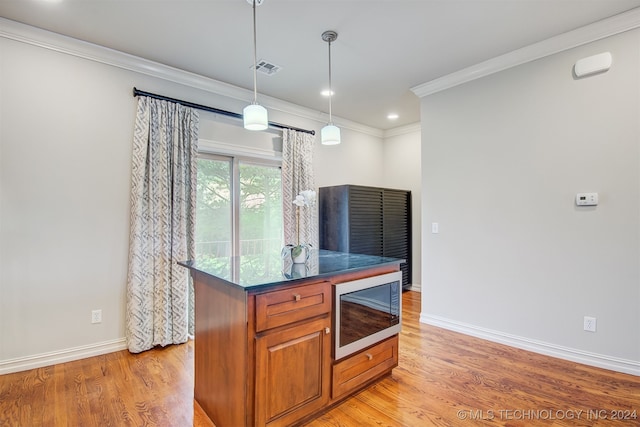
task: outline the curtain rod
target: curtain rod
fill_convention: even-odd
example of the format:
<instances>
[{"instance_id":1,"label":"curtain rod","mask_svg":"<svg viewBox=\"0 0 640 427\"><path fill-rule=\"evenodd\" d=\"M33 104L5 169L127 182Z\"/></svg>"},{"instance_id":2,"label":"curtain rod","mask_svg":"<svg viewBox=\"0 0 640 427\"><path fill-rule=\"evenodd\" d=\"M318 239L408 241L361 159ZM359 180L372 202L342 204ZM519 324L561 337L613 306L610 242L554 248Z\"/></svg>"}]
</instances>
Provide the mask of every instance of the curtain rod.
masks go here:
<instances>
[{"instance_id":1,"label":"curtain rod","mask_svg":"<svg viewBox=\"0 0 640 427\"><path fill-rule=\"evenodd\" d=\"M227 116L243 120L243 118L241 114L203 105L198 104L169 97L139 90L134 87L133 90L133 96L144 96L176 103L184 106ZM307 130L269 121L268 124L271 127L281 129L288 129L311 134L311 135L315 135L315 130Z\"/></svg>"}]
</instances>

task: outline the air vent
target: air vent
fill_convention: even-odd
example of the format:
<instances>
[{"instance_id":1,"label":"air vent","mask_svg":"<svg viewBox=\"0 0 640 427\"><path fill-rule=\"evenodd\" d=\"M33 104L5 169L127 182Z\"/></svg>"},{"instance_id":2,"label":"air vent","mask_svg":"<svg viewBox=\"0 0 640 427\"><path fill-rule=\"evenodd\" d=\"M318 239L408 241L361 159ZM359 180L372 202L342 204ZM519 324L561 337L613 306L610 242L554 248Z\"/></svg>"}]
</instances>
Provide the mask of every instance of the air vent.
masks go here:
<instances>
[{"instance_id":1,"label":"air vent","mask_svg":"<svg viewBox=\"0 0 640 427\"><path fill-rule=\"evenodd\" d=\"M256 70L261 73L268 75L272 75L276 73L282 69L283 68L279 66L272 63L270 63L264 60L259 60L256 66Z\"/></svg>"}]
</instances>

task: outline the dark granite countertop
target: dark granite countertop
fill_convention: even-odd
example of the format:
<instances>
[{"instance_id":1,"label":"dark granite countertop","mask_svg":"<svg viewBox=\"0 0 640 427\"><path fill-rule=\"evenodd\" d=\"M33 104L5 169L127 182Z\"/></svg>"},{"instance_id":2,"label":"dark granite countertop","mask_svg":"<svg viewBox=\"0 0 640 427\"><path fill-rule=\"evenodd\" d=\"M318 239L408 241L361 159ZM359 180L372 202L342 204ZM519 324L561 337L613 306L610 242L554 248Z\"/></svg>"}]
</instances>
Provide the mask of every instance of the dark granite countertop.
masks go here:
<instances>
[{"instance_id":1,"label":"dark granite countertop","mask_svg":"<svg viewBox=\"0 0 640 427\"><path fill-rule=\"evenodd\" d=\"M180 265L212 276L248 290L308 278L316 278L329 277L338 274L363 270L375 267L405 262L404 260L395 258L337 252L324 250L313 250L306 264L293 264L290 259L283 259L279 253L252 255L247 255L236 257L201 259L179 262Z\"/></svg>"}]
</instances>

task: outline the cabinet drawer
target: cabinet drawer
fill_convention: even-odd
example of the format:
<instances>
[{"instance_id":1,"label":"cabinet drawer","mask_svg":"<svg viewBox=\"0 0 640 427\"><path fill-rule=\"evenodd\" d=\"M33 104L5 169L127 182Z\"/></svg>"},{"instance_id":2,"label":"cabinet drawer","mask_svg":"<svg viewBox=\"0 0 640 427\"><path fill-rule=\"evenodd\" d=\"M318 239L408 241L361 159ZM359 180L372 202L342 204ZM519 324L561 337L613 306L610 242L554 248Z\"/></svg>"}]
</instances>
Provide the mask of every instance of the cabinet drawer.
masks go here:
<instances>
[{"instance_id":1,"label":"cabinet drawer","mask_svg":"<svg viewBox=\"0 0 640 427\"><path fill-rule=\"evenodd\" d=\"M331 309L331 286L330 282L322 282L297 287L260 294L256 295L256 332L257 332L292 323L319 315L329 313Z\"/></svg>"},{"instance_id":2,"label":"cabinet drawer","mask_svg":"<svg viewBox=\"0 0 640 427\"><path fill-rule=\"evenodd\" d=\"M334 365L333 370L332 393L332 398L337 398L347 393L357 389L369 381L387 372L398 364L398 337L397 335L382 342L359 353L345 359Z\"/></svg>"}]
</instances>

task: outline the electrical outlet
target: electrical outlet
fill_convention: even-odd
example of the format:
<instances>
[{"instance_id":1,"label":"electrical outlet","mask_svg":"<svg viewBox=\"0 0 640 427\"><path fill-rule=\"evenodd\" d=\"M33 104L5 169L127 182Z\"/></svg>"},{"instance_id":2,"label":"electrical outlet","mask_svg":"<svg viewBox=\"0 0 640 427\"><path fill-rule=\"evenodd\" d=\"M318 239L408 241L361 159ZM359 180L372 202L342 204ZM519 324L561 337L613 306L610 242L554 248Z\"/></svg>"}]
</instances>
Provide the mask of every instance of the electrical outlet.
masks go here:
<instances>
[{"instance_id":1,"label":"electrical outlet","mask_svg":"<svg viewBox=\"0 0 640 427\"><path fill-rule=\"evenodd\" d=\"M92 310L91 315L91 322L92 324L101 323L102 321L102 310L100 309L96 310Z\"/></svg>"},{"instance_id":2,"label":"electrical outlet","mask_svg":"<svg viewBox=\"0 0 640 427\"><path fill-rule=\"evenodd\" d=\"M585 316L584 319L584 330L587 331L592 332L596 332L596 318L587 316Z\"/></svg>"}]
</instances>

